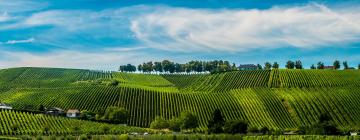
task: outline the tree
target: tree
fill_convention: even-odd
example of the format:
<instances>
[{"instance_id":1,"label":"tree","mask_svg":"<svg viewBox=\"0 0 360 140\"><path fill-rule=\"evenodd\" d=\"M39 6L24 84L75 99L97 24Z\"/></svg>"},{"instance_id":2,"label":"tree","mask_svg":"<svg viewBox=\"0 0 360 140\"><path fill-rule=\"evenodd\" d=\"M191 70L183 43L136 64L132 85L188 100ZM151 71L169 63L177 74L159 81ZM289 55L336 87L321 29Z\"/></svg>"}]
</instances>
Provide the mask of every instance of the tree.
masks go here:
<instances>
[{"instance_id":1,"label":"tree","mask_svg":"<svg viewBox=\"0 0 360 140\"><path fill-rule=\"evenodd\" d=\"M276 62L274 62L272 66L275 70L276 69L279 68L279 64Z\"/></svg>"},{"instance_id":2,"label":"tree","mask_svg":"<svg viewBox=\"0 0 360 140\"><path fill-rule=\"evenodd\" d=\"M302 63L300 60L297 60L295 63L295 68L298 69L302 69L303 68Z\"/></svg>"},{"instance_id":3,"label":"tree","mask_svg":"<svg viewBox=\"0 0 360 140\"><path fill-rule=\"evenodd\" d=\"M173 131L178 132L181 130L181 126L183 123L181 119L176 117L173 117L173 118L169 120L169 129Z\"/></svg>"},{"instance_id":4,"label":"tree","mask_svg":"<svg viewBox=\"0 0 360 140\"><path fill-rule=\"evenodd\" d=\"M260 131L263 135L268 134L269 130L269 128L265 126L265 127L260 128Z\"/></svg>"},{"instance_id":5,"label":"tree","mask_svg":"<svg viewBox=\"0 0 360 140\"><path fill-rule=\"evenodd\" d=\"M42 105L39 106L39 111L43 111L41 112L45 111L45 107Z\"/></svg>"},{"instance_id":6,"label":"tree","mask_svg":"<svg viewBox=\"0 0 360 140\"><path fill-rule=\"evenodd\" d=\"M344 61L343 63L344 69L349 69L347 61Z\"/></svg>"},{"instance_id":7,"label":"tree","mask_svg":"<svg viewBox=\"0 0 360 140\"><path fill-rule=\"evenodd\" d=\"M92 112L86 110L82 110L80 114L80 119L87 120L95 120L95 116L96 114Z\"/></svg>"},{"instance_id":8,"label":"tree","mask_svg":"<svg viewBox=\"0 0 360 140\"><path fill-rule=\"evenodd\" d=\"M180 120L182 121L181 129L190 129L198 127L198 120L196 116L190 112L188 111L184 111L186 112L182 112L180 116Z\"/></svg>"},{"instance_id":9,"label":"tree","mask_svg":"<svg viewBox=\"0 0 360 140\"><path fill-rule=\"evenodd\" d=\"M238 68L237 68L235 63L233 63L232 66L231 70L234 71L238 70Z\"/></svg>"},{"instance_id":10,"label":"tree","mask_svg":"<svg viewBox=\"0 0 360 140\"><path fill-rule=\"evenodd\" d=\"M169 123L163 118L159 116L158 115L152 123L151 121L150 128L155 129L164 129L169 128Z\"/></svg>"},{"instance_id":11,"label":"tree","mask_svg":"<svg viewBox=\"0 0 360 140\"><path fill-rule=\"evenodd\" d=\"M331 122L331 117L326 113L324 113L320 115L318 125L322 131L322 134L327 135L337 135L339 132L339 130L338 130L336 125L335 124Z\"/></svg>"},{"instance_id":12,"label":"tree","mask_svg":"<svg viewBox=\"0 0 360 140\"><path fill-rule=\"evenodd\" d=\"M154 66L155 64L154 69L154 70L158 72L163 72L163 67L161 62L154 62Z\"/></svg>"},{"instance_id":13,"label":"tree","mask_svg":"<svg viewBox=\"0 0 360 140\"><path fill-rule=\"evenodd\" d=\"M263 69L261 65L259 64L257 64L258 69L257 67L257 69L262 70Z\"/></svg>"},{"instance_id":14,"label":"tree","mask_svg":"<svg viewBox=\"0 0 360 140\"><path fill-rule=\"evenodd\" d=\"M266 70L270 70L272 66L271 63L267 62L266 61L264 69Z\"/></svg>"},{"instance_id":15,"label":"tree","mask_svg":"<svg viewBox=\"0 0 360 140\"><path fill-rule=\"evenodd\" d=\"M317 63L317 69L324 69L324 63L320 61Z\"/></svg>"},{"instance_id":16,"label":"tree","mask_svg":"<svg viewBox=\"0 0 360 140\"><path fill-rule=\"evenodd\" d=\"M333 64L334 68L335 69L339 69L340 67L340 61L336 60L335 60Z\"/></svg>"},{"instance_id":17,"label":"tree","mask_svg":"<svg viewBox=\"0 0 360 140\"><path fill-rule=\"evenodd\" d=\"M358 69L360 69L360 64L358 64Z\"/></svg>"},{"instance_id":18,"label":"tree","mask_svg":"<svg viewBox=\"0 0 360 140\"><path fill-rule=\"evenodd\" d=\"M211 133L222 133L223 131L224 122L225 122L220 110L219 109L215 109L214 113L213 111L212 117L209 121L208 126L208 132Z\"/></svg>"},{"instance_id":19,"label":"tree","mask_svg":"<svg viewBox=\"0 0 360 140\"><path fill-rule=\"evenodd\" d=\"M225 123L224 130L224 132L232 134L240 133L242 134L246 134L247 132L248 126L247 122L243 121L233 120L234 121L229 121Z\"/></svg>"},{"instance_id":20,"label":"tree","mask_svg":"<svg viewBox=\"0 0 360 140\"><path fill-rule=\"evenodd\" d=\"M289 62L288 60L285 66L287 69L294 69L295 65L293 61L289 60Z\"/></svg>"},{"instance_id":21,"label":"tree","mask_svg":"<svg viewBox=\"0 0 360 140\"><path fill-rule=\"evenodd\" d=\"M117 107L111 106L113 107L108 107L105 112L103 118L102 116L102 120L107 121L111 123L118 124L123 124L127 122L127 118L128 114L126 109L124 108Z\"/></svg>"},{"instance_id":22,"label":"tree","mask_svg":"<svg viewBox=\"0 0 360 140\"><path fill-rule=\"evenodd\" d=\"M310 68L311 69L316 69L315 65L313 63Z\"/></svg>"},{"instance_id":23,"label":"tree","mask_svg":"<svg viewBox=\"0 0 360 140\"><path fill-rule=\"evenodd\" d=\"M144 72L143 67L143 65L139 64L138 67L138 71L140 71Z\"/></svg>"}]
</instances>

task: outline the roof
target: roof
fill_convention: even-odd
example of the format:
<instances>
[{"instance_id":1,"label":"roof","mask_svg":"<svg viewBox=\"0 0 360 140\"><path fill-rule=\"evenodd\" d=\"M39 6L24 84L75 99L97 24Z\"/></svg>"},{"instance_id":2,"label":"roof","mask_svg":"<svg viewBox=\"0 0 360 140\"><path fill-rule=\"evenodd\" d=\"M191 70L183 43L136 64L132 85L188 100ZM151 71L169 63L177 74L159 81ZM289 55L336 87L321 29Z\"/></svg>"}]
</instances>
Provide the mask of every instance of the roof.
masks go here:
<instances>
[{"instance_id":1,"label":"roof","mask_svg":"<svg viewBox=\"0 0 360 140\"><path fill-rule=\"evenodd\" d=\"M4 103L0 103L0 106L10 106Z\"/></svg>"},{"instance_id":2,"label":"roof","mask_svg":"<svg viewBox=\"0 0 360 140\"><path fill-rule=\"evenodd\" d=\"M80 113L80 111L76 109L70 109L66 112L69 113Z\"/></svg>"},{"instance_id":3,"label":"roof","mask_svg":"<svg viewBox=\"0 0 360 140\"><path fill-rule=\"evenodd\" d=\"M254 64L242 64L238 67L241 68L256 68L258 67Z\"/></svg>"},{"instance_id":4,"label":"roof","mask_svg":"<svg viewBox=\"0 0 360 140\"><path fill-rule=\"evenodd\" d=\"M329 68L333 69L335 67L333 66L324 66L324 69L329 69Z\"/></svg>"},{"instance_id":5,"label":"roof","mask_svg":"<svg viewBox=\"0 0 360 140\"><path fill-rule=\"evenodd\" d=\"M47 110L56 111L64 111L60 108L54 107L50 108Z\"/></svg>"}]
</instances>

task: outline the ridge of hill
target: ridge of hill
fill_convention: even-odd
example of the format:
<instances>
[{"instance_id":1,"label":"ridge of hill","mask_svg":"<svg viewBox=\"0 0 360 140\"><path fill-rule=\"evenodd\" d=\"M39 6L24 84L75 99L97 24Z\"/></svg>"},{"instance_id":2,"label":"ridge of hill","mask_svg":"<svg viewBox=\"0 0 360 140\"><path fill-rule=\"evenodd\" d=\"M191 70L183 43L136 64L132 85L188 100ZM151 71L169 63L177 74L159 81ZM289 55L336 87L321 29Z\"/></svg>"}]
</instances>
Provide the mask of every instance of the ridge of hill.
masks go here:
<instances>
[{"instance_id":1,"label":"ridge of hill","mask_svg":"<svg viewBox=\"0 0 360 140\"><path fill-rule=\"evenodd\" d=\"M212 111L218 108L222 110L225 120L247 120L251 126L258 127L264 126L275 129L295 128L301 126L309 126L315 124L320 114L327 113L331 116L334 123L345 129L360 129L360 94L360 70L293 70L277 69L273 70L237 71L214 74L164 74L160 75L154 74L138 74L114 72L105 72L85 70L44 68L15 68L0 70L0 100L9 104L15 108L22 109L29 108L36 109L41 105L48 107L59 107L65 109L73 108L98 112L109 106L116 106L125 107L130 113L128 124L134 126L148 127L153 119L158 115L168 119L179 115L181 111L189 110L195 113L199 118L200 130L205 130Z\"/></svg>"}]
</instances>

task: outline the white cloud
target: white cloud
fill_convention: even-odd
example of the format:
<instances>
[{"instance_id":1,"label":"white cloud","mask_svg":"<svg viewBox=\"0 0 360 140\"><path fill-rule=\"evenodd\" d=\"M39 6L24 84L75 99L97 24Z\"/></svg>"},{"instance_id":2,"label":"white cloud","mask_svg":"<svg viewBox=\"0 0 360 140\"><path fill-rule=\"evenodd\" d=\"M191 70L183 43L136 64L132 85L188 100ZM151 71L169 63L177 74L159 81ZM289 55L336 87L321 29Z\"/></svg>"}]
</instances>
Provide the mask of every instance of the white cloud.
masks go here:
<instances>
[{"instance_id":1,"label":"white cloud","mask_svg":"<svg viewBox=\"0 0 360 140\"><path fill-rule=\"evenodd\" d=\"M6 11L1 14L0 15L0 22L5 22L11 20L12 18Z\"/></svg>"},{"instance_id":2,"label":"white cloud","mask_svg":"<svg viewBox=\"0 0 360 140\"><path fill-rule=\"evenodd\" d=\"M262 10L253 9L251 10L239 10L241 9L231 10L226 9L218 10L177 8L167 7L160 8L153 12L147 13L141 16L134 18L131 23L131 30L135 33L136 37L149 47L165 50L190 52L195 51L207 51L211 52L222 51L245 51L258 48L262 49L289 46L304 48L310 48L335 45L333 44L350 43L355 42L360 40L360 7L355 7L337 8L331 9L323 5L312 4L296 7L274 7L270 9Z\"/></svg>"},{"instance_id":3,"label":"white cloud","mask_svg":"<svg viewBox=\"0 0 360 140\"><path fill-rule=\"evenodd\" d=\"M73 68L95 69L100 70L116 70L120 64L134 63L132 64L140 63L148 58L141 53L137 52L128 53L130 52L109 51L93 52L66 51L62 51L52 52L44 54L40 54L25 52L16 52L2 51L0 54L6 58L0 59L0 68L19 67L50 67Z\"/></svg>"},{"instance_id":4,"label":"white cloud","mask_svg":"<svg viewBox=\"0 0 360 140\"><path fill-rule=\"evenodd\" d=\"M8 11L14 13L20 12L24 12L35 11L40 10L48 6L48 3L43 1L24 0L0 0L0 11Z\"/></svg>"},{"instance_id":5,"label":"white cloud","mask_svg":"<svg viewBox=\"0 0 360 140\"><path fill-rule=\"evenodd\" d=\"M31 43L35 41L35 39L33 38L28 38L30 39L22 40L9 40L3 44L18 44L27 43Z\"/></svg>"}]
</instances>

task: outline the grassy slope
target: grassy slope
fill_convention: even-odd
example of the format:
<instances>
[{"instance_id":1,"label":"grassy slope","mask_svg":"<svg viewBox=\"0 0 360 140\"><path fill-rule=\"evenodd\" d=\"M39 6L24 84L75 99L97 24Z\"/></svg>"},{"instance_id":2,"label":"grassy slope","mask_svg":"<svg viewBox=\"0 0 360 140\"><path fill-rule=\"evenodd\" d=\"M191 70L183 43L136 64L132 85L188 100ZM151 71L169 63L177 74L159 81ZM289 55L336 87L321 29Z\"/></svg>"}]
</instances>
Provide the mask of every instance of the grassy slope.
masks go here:
<instances>
[{"instance_id":1,"label":"grassy slope","mask_svg":"<svg viewBox=\"0 0 360 140\"><path fill-rule=\"evenodd\" d=\"M10 104L17 108L24 108L31 107L36 109L42 104L49 107L54 106L65 109L74 108L96 111L100 111L109 106L122 106L128 109L130 113L129 125L146 126L157 116L168 118L179 115L182 110L191 110L199 116L201 128L205 129L206 124L210 117L213 110L220 107L226 120L235 119L241 119L248 120L251 125L259 127L264 126L272 128L292 128L302 125L310 125L316 123L318 115L327 111L332 117L334 122L343 127L360 127L360 112L359 95L360 71L354 70L345 71L323 70L283 70L261 71L245 71L233 72L211 75L152 75L117 73L104 73L81 70L26 68L0 70L0 87L12 87L0 92L0 100ZM120 81L120 86L109 86L98 84L92 82L80 84L76 81L95 81L100 78L112 78ZM36 83L45 83L38 88Z\"/></svg>"},{"instance_id":2,"label":"grassy slope","mask_svg":"<svg viewBox=\"0 0 360 140\"><path fill-rule=\"evenodd\" d=\"M88 133L93 134L102 134L103 130L101 129L105 127L109 128L109 133L114 133L121 134L119 133L138 132L150 132L154 130L140 128L115 125L100 123L95 122L72 119L61 117L57 117L40 114L35 114L20 112L5 110L1 110L0 113L1 120L0 121L0 135L11 135L15 134L26 135L30 135L43 134L45 129L43 128L48 128L47 134L53 135L58 134L85 133L84 134ZM13 127L17 125L19 130L14 131Z\"/></svg>"}]
</instances>

